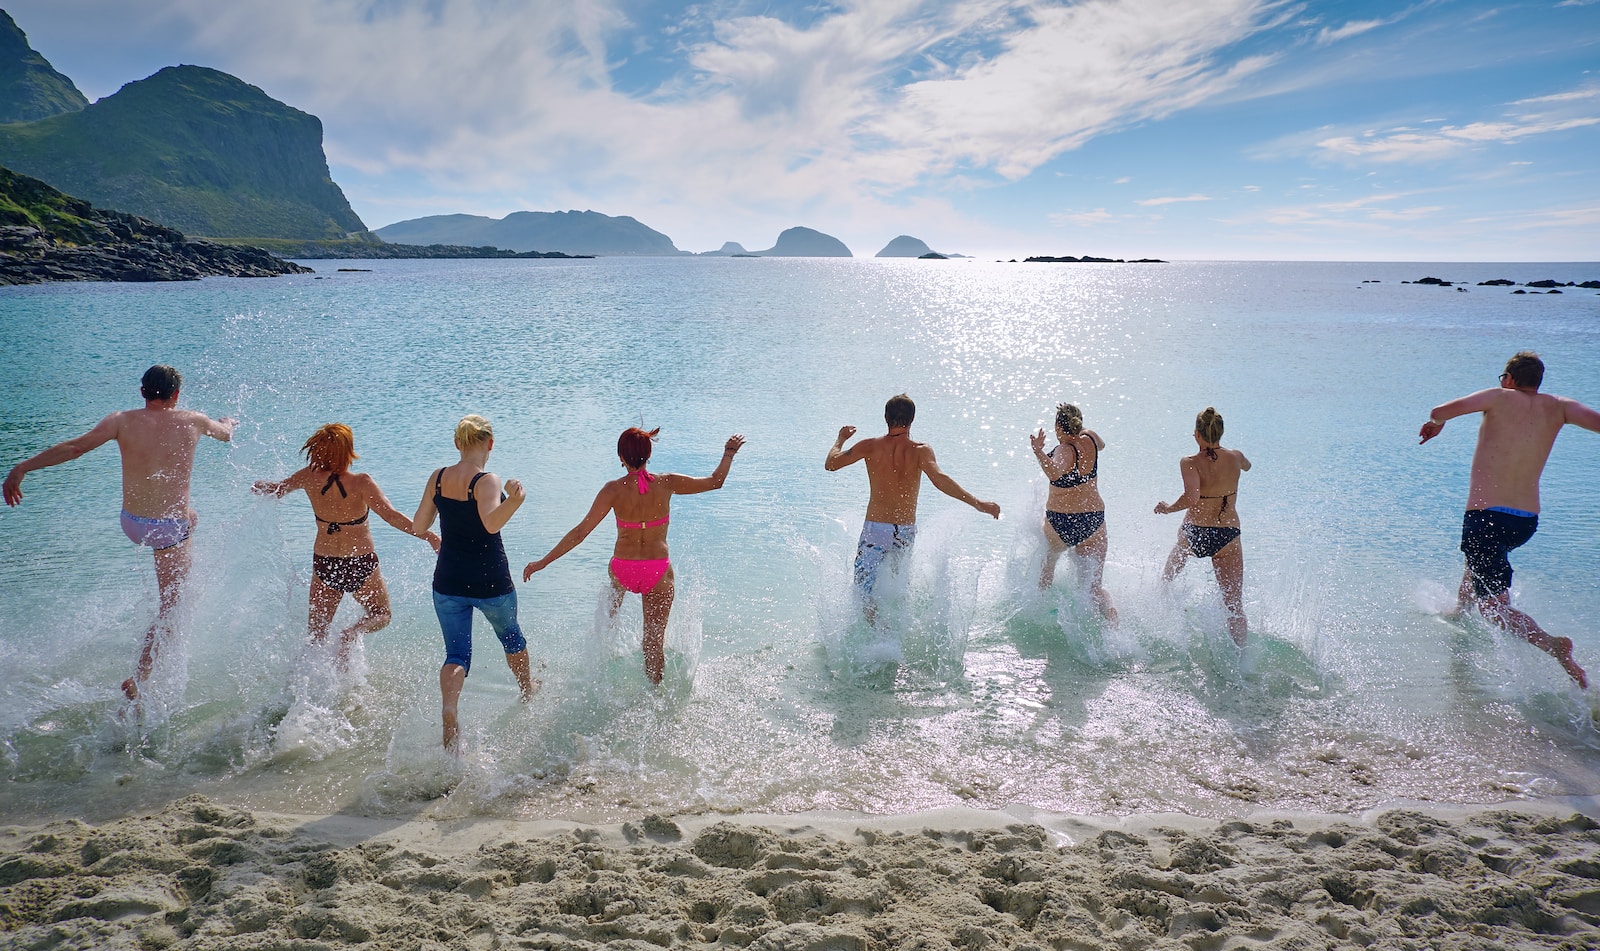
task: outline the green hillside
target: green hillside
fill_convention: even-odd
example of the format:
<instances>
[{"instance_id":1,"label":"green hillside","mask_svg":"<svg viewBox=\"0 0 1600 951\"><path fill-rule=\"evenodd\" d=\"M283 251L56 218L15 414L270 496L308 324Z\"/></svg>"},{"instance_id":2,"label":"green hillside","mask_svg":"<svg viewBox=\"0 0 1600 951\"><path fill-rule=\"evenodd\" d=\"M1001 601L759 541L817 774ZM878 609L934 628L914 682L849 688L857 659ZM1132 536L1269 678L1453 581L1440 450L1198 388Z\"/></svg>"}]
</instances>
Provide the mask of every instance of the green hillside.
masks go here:
<instances>
[{"instance_id":1,"label":"green hillside","mask_svg":"<svg viewBox=\"0 0 1600 951\"><path fill-rule=\"evenodd\" d=\"M0 10L0 123L29 121L80 110L87 106L87 100L69 79L55 70L45 58L31 48L25 34L5 11Z\"/></svg>"},{"instance_id":2,"label":"green hillside","mask_svg":"<svg viewBox=\"0 0 1600 951\"><path fill-rule=\"evenodd\" d=\"M0 164L103 207L114 207L197 236L311 239L337 238L366 229L330 176L322 148L322 128L319 119L272 99L261 90L227 74L203 66L169 67L77 112L0 127Z\"/></svg>"}]
</instances>

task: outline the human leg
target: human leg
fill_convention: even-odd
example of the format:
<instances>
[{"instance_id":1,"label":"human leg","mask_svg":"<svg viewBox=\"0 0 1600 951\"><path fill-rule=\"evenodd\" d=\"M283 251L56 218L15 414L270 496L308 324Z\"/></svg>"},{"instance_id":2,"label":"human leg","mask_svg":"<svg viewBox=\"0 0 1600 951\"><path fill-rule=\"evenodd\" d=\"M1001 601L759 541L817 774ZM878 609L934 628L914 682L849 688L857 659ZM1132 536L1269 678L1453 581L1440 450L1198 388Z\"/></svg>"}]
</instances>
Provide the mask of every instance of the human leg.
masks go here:
<instances>
[{"instance_id":1,"label":"human leg","mask_svg":"<svg viewBox=\"0 0 1600 951\"><path fill-rule=\"evenodd\" d=\"M363 585L352 595L364 610L364 615L341 632L338 653L341 666L348 665L349 655L357 638L382 629L390 623L392 616L387 588L380 571L374 570Z\"/></svg>"},{"instance_id":2,"label":"human leg","mask_svg":"<svg viewBox=\"0 0 1600 951\"><path fill-rule=\"evenodd\" d=\"M515 590L502 596L478 600L477 604L502 645L507 663L519 686L520 699L525 702L530 699L540 684L532 680L527 645L517 620L517 597Z\"/></svg>"},{"instance_id":3,"label":"human leg","mask_svg":"<svg viewBox=\"0 0 1600 951\"><path fill-rule=\"evenodd\" d=\"M1053 585L1055 572L1061 555L1068 549L1057 532L1047 519L1042 528L1046 543L1046 548L1039 583L1040 589L1047 589Z\"/></svg>"},{"instance_id":4,"label":"human leg","mask_svg":"<svg viewBox=\"0 0 1600 951\"><path fill-rule=\"evenodd\" d=\"M1189 543L1180 527L1179 536L1164 565L1162 577L1164 581L1168 582L1172 581L1183 567L1190 555Z\"/></svg>"},{"instance_id":5,"label":"human leg","mask_svg":"<svg viewBox=\"0 0 1600 951\"><path fill-rule=\"evenodd\" d=\"M1074 549L1080 557L1082 566L1087 573L1091 593L1097 606L1105 619L1114 625L1117 621L1118 615L1108 593L1103 586L1103 575L1107 549L1107 534L1103 524L1088 538Z\"/></svg>"},{"instance_id":6,"label":"human leg","mask_svg":"<svg viewBox=\"0 0 1600 951\"><path fill-rule=\"evenodd\" d=\"M447 751L454 752L458 749L459 728L457 712L459 698L470 668L471 648L472 599L445 595L434 591L433 599L446 650L446 658L440 669L439 679L442 702L443 745Z\"/></svg>"},{"instance_id":7,"label":"human leg","mask_svg":"<svg viewBox=\"0 0 1600 951\"><path fill-rule=\"evenodd\" d=\"M665 659L664 654L665 631L675 597L675 575L670 568L653 589L643 595L643 648L646 676L653 684L659 684L663 676Z\"/></svg>"},{"instance_id":8,"label":"human leg","mask_svg":"<svg viewBox=\"0 0 1600 951\"><path fill-rule=\"evenodd\" d=\"M1531 616L1511 606L1509 602L1509 590L1493 596L1478 599L1476 605L1484 618L1504 630L1519 637L1555 658L1571 678L1582 688L1587 688L1587 678L1584 669L1576 663L1572 655L1573 644L1570 638L1562 636L1553 636L1544 631Z\"/></svg>"},{"instance_id":9,"label":"human leg","mask_svg":"<svg viewBox=\"0 0 1600 951\"><path fill-rule=\"evenodd\" d=\"M126 679L121 686L125 695L130 700L138 699L142 685L151 675L156 657L166 637L172 633L178 605L191 565L191 555L187 540L169 547L153 550L159 602L157 617L145 634L134 677Z\"/></svg>"},{"instance_id":10,"label":"human leg","mask_svg":"<svg viewBox=\"0 0 1600 951\"><path fill-rule=\"evenodd\" d=\"M1228 614L1227 626L1230 635L1237 646L1244 646L1247 634L1247 623L1242 602L1242 588L1244 568L1241 539L1236 538L1210 557Z\"/></svg>"},{"instance_id":11,"label":"human leg","mask_svg":"<svg viewBox=\"0 0 1600 951\"><path fill-rule=\"evenodd\" d=\"M325 639L339 604L343 596L343 592L330 586L314 575L311 582L309 598L308 631L311 641L320 645Z\"/></svg>"}]
</instances>

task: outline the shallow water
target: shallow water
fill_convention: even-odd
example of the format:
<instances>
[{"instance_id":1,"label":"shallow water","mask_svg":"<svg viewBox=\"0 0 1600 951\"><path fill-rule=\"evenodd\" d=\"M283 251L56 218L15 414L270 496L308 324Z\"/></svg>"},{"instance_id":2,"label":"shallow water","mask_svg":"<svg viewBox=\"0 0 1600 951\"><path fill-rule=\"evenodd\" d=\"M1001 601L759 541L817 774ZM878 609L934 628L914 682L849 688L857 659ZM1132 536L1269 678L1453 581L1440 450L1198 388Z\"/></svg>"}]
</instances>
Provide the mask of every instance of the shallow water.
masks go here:
<instances>
[{"instance_id":1,"label":"shallow water","mask_svg":"<svg viewBox=\"0 0 1600 951\"><path fill-rule=\"evenodd\" d=\"M185 405L243 420L232 446L202 445L196 470L196 564L183 634L166 651L144 717L127 717L117 692L155 607L151 561L119 532L117 460L111 447L28 478L24 506L0 514L1 815L122 813L196 790L269 810L616 818L645 811L909 811L959 804L1109 814L1162 810L1221 816L1249 806L1346 812L1397 799L1464 802L1600 792L1600 740L1591 706L1548 657L1478 625L1441 620L1461 571L1455 546L1475 426L1462 419L1424 448L1414 434L1431 405L1493 383L1511 351L1537 348L1549 363L1545 389L1600 404L1600 295L1532 295L1399 284L1429 274L1460 281L1600 278L1600 265L1181 264L1052 266L963 261L602 259L589 261L361 262L372 271L242 282L0 289L0 464L7 466L137 400L137 376L157 360L185 370ZM451 427L467 411L495 421L494 472L525 481L531 498L504 533L514 567L546 552L616 472L615 433L639 421L664 427L652 468L706 474L732 431L750 438L724 491L677 501L671 538L680 591L661 690L643 680L636 596L613 623L601 611L610 526L519 591L523 623L546 686L525 708L483 623L462 707L467 749L458 764L437 753L439 636L428 595L433 555L418 541L374 525L396 620L366 641L351 679L334 677L303 636L313 521L303 496L275 502L249 496L250 481L291 472L306 434L334 418L354 426L361 462L403 511L412 511L433 468L452 461ZM840 424L877 432L884 398L905 390L919 402L915 430L959 483L1005 508L998 524L927 488L911 572L875 630L860 622L848 570L867 490L861 468L828 474L820 464ZM1569 429L1546 470L1540 534L1516 556L1518 603L1600 668L1600 508L1592 496L1600 439ZM1106 581L1124 622L1107 629L1064 565L1055 591L1036 591L1043 484L1026 441L1061 399L1075 401L1108 444L1100 466L1111 542ZM1194 413L1211 404L1225 415L1228 443L1253 459L1241 488L1251 645L1232 649L1207 565L1192 563L1171 587L1158 581L1180 517L1149 514L1176 495Z\"/></svg>"}]
</instances>

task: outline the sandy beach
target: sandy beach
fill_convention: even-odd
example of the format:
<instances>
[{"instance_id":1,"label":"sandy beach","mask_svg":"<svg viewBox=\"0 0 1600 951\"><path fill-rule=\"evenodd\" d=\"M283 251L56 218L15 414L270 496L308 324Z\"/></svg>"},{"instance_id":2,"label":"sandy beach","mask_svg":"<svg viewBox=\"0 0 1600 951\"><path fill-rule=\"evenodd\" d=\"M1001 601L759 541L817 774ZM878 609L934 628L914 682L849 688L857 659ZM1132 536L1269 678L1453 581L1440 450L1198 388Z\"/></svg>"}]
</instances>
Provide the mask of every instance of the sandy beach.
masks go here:
<instances>
[{"instance_id":1,"label":"sandy beach","mask_svg":"<svg viewBox=\"0 0 1600 951\"><path fill-rule=\"evenodd\" d=\"M92 825L74 820L0 829L0 924L13 948L546 948L730 946L764 949L1025 948L1594 948L1600 940L1600 822L1565 803L1521 803L1502 808L1377 811L1360 817L1269 816L1218 822L1169 815L1110 820L958 810L893 817L831 815L643 817L613 826L493 819L391 821L347 816L311 817L249 812L193 795L155 814Z\"/></svg>"}]
</instances>

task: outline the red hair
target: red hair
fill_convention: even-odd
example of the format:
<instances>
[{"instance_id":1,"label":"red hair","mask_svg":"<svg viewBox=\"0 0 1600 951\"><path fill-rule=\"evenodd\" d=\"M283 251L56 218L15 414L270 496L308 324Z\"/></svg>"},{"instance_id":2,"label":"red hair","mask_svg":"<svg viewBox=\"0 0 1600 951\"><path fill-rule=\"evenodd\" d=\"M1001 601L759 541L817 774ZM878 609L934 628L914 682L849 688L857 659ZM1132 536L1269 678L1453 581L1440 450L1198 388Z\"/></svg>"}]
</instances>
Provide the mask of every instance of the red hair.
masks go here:
<instances>
[{"instance_id":1,"label":"red hair","mask_svg":"<svg viewBox=\"0 0 1600 951\"><path fill-rule=\"evenodd\" d=\"M313 468L333 472L343 472L347 470L351 462L358 458L353 447L353 432L348 425L341 423L330 423L319 428L304 444L302 450Z\"/></svg>"},{"instance_id":2,"label":"red hair","mask_svg":"<svg viewBox=\"0 0 1600 951\"><path fill-rule=\"evenodd\" d=\"M653 441L659 434L661 428L646 431L639 427L630 427L619 436L617 447L618 456L631 468L636 469L643 468L650 457L653 447Z\"/></svg>"}]
</instances>

